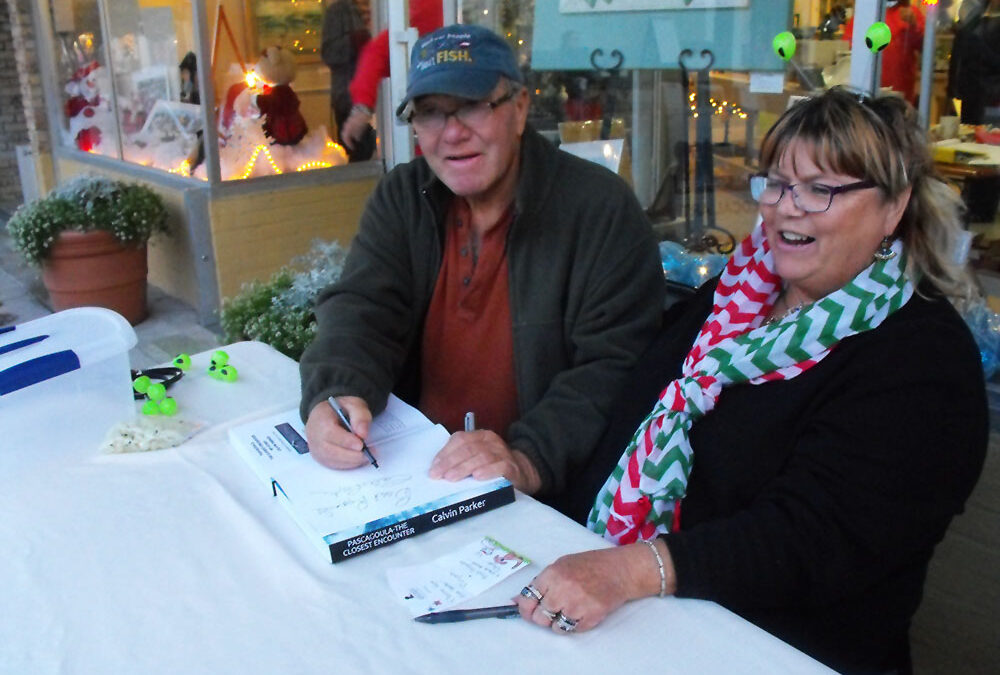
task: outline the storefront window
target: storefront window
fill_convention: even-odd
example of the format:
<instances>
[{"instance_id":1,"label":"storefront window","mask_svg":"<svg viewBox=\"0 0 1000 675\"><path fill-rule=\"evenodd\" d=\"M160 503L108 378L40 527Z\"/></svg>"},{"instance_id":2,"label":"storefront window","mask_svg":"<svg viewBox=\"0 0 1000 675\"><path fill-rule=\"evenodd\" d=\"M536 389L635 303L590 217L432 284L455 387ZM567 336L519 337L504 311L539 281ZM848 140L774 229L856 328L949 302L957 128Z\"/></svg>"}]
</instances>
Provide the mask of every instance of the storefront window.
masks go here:
<instances>
[{"instance_id":1,"label":"storefront window","mask_svg":"<svg viewBox=\"0 0 1000 675\"><path fill-rule=\"evenodd\" d=\"M184 2L147 4L128 0L104 0L111 38L109 42L118 119L122 143L122 158L128 161L188 176L198 157L202 126L201 100L197 85L198 60L193 35L191 4Z\"/></svg>"},{"instance_id":2,"label":"storefront window","mask_svg":"<svg viewBox=\"0 0 1000 675\"><path fill-rule=\"evenodd\" d=\"M348 163L344 149L338 144L331 109L331 71L322 59L322 27L327 0L222 0L214 3L179 0L62 0L51 4L62 100L62 145L206 181L210 175L205 143L216 143L220 178L234 180L334 167ZM355 0L363 26L370 21L369 0ZM207 77L211 80L216 100L206 102L199 85ZM205 105L213 104L217 128L205 129ZM196 36L197 12L204 12L206 36ZM206 42L212 53L201 53Z\"/></svg>"},{"instance_id":3,"label":"storefront window","mask_svg":"<svg viewBox=\"0 0 1000 675\"><path fill-rule=\"evenodd\" d=\"M462 22L486 25L506 37L519 55L533 99L531 124L565 150L604 164L630 181L662 238L726 250L753 227L758 207L747 192L747 179L756 168L756 149L762 134L785 108L789 98L825 84L818 73L848 50L846 43L831 39L821 46L817 37L799 46L807 57L803 67L792 68L771 49L774 36L793 27L793 3L789 0L766 2L720 0L713 2L618 0L614 3L562 0L550 2L466 0L460 3Z\"/></svg>"},{"instance_id":4,"label":"storefront window","mask_svg":"<svg viewBox=\"0 0 1000 675\"><path fill-rule=\"evenodd\" d=\"M604 164L629 180L661 239L682 242L689 249L723 250L750 231L759 211L747 191L747 177L759 170L757 155L762 137L793 99L840 84L902 97L914 106L933 146L937 169L960 190L966 205L965 221L975 234L972 262L1000 270L996 230L1000 188L995 149L1000 139L1000 0L550 0L455 0L460 21L487 26L506 37L518 54L533 98L531 125L566 150ZM789 41L784 59L776 50L775 37L783 32Z\"/></svg>"},{"instance_id":5,"label":"storefront window","mask_svg":"<svg viewBox=\"0 0 1000 675\"><path fill-rule=\"evenodd\" d=\"M117 124L113 112L113 95L111 71L108 67L99 6L95 0L74 0L52 4L54 33L56 41L58 74L57 78L62 97L61 144L87 152L110 156L119 156Z\"/></svg>"},{"instance_id":6,"label":"storefront window","mask_svg":"<svg viewBox=\"0 0 1000 675\"><path fill-rule=\"evenodd\" d=\"M1000 76L995 36L1000 36L1000 0L768 0L656 0L551 0L458 0L461 21L484 25L507 37L521 59L533 99L531 123L563 148L607 165L630 181L661 235L698 248L705 234L732 242L750 231L758 210L746 191L747 177L757 170L757 149L763 135L794 98L837 85L872 86L905 98L917 108L933 139L971 139L976 125L1000 122ZM972 221L993 218L996 200L968 199ZM882 19L889 28L886 47L866 46L867 28ZM775 51L774 37L786 31L793 51L784 58ZM962 190L972 195L982 179L963 179ZM854 14L865 21L854 44Z\"/></svg>"},{"instance_id":7,"label":"storefront window","mask_svg":"<svg viewBox=\"0 0 1000 675\"><path fill-rule=\"evenodd\" d=\"M236 25L220 20L214 27L214 39L221 44L213 71L218 101L218 145L222 180L234 180L340 166L347 163L346 152L336 141L336 130L332 115L330 69L321 59L325 0L248 0L233 13L243 14L246 33L240 41ZM368 2L358 2L359 12L364 22L369 18Z\"/></svg>"}]
</instances>

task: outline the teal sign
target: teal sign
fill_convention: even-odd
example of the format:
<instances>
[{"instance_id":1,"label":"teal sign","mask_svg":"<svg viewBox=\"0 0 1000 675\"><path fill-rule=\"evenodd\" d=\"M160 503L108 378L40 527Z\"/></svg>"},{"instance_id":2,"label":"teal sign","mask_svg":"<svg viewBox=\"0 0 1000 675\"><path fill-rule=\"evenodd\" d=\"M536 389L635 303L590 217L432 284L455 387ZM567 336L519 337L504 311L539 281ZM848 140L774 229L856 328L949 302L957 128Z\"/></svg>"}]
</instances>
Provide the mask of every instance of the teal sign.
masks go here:
<instances>
[{"instance_id":1,"label":"teal sign","mask_svg":"<svg viewBox=\"0 0 1000 675\"><path fill-rule=\"evenodd\" d=\"M661 9L649 10L618 11L643 0L550 0L545 2L536 1L531 65L533 70L589 70L594 68L653 69L677 69L680 52L688 50L696 56L709 49L714 57L713 69L745 71L783 71L786 63L776 57L772 47L773 37L791 25L791 0L754 0L742 3L744 7L718 6L735 2L713 3L709 0L691 0L690 6L663 10L664 2L657 3ZM685 60L689 67L702 67L697 57ZM696 4L713 5L711 9L697 9ZM577 4L582 9L561 9ZM676 0L682 6L685 0Z\"/></svg>"}]
</instances>

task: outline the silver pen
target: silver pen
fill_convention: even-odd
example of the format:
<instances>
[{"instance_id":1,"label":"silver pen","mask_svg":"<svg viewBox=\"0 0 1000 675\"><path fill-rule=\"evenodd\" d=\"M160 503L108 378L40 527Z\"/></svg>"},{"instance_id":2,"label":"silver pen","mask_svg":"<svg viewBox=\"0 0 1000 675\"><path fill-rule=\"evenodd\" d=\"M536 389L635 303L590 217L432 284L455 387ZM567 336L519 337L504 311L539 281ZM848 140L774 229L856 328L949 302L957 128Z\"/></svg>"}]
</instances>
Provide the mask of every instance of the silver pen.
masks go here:
<instances>
[{"instance_id":1,"label":"silver pen","mask_svg":"<svg viewBox=\"0 0 1000 675\"><path fill-rule=\"evenodd\" d=\"M450 623L485 618L504 618L515 617L519 615L518 605L505 605L503 606L458 610L451 610L421 615L414 618L415 621L425 623Z\"/></svg>"},{"instance_id":2,"label":"silver pen","mask_svg":"<svg viewBox=\"0 0 1000 675\"><path fill-rule=\"evenodd\" d=\"M474 412L470 411L465 414L464 423L464 429L466 432L475 431L475 416Z\"/></svg>"}]
</instances>

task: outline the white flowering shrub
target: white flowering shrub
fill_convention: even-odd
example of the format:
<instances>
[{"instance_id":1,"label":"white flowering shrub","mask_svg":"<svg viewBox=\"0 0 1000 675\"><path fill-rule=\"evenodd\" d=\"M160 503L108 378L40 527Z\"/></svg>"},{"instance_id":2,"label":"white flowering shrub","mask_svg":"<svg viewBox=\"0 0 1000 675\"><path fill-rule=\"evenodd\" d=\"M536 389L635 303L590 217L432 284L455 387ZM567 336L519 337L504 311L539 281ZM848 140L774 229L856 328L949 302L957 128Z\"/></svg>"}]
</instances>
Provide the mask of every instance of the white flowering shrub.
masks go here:
<instances>
[{"instance_id":1,"label":"white flowering shrub","mask_svg":"<svg viewBox=\"0 0 1000 675\"><path fill-rule=\"evenodd\" d=\"M167 212L161 197L149 187L95 175L81 175L54 189L45 197L20 206L8 221L7 226L14 246L29 263L38 265L45 259L57 236L64 231L72 231L109 230L121 243L143 245L155 234L167 232Z\"/></svg>"},{"instance_id":2,"label":"white flowering shrub","mask_svg":"<svg viewBox=\"0 0 1000 675\"><path fill-rule=\"evenodd\" d=\"M337 280L342 272L346 251L339 243L314 240L308 254L296 258L273 275L269 281L244 284L239 294L223 303L220 319L225 341L256 340L268 344L289 357L298 360L316 332L316 322L313 310L317 296L322 290Z\"/></svg>"}]
</instances>

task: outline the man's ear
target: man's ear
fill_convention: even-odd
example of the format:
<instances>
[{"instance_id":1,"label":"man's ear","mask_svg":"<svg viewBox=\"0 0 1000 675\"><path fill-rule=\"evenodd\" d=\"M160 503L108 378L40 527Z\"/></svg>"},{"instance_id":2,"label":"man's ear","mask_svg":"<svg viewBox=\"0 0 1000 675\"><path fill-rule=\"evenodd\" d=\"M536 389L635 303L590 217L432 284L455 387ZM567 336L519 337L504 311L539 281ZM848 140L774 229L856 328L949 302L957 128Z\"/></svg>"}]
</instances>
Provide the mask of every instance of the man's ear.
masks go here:
<instances>
[{"instance_id":1,"label":"man's ear","mask_svg":"<svg viewBox=\"0 0 1000 675\"><path fill-rule=\"evenodd\" d=\"M515 108L516 119L517 121L518 137L522 136L525 129L530 105L530 96L526 87L522 87L515 95L512 102Z\"/></svg>"}]
</instances>

